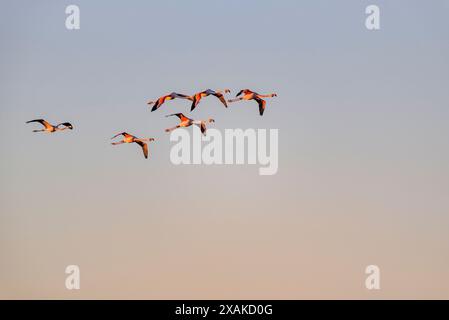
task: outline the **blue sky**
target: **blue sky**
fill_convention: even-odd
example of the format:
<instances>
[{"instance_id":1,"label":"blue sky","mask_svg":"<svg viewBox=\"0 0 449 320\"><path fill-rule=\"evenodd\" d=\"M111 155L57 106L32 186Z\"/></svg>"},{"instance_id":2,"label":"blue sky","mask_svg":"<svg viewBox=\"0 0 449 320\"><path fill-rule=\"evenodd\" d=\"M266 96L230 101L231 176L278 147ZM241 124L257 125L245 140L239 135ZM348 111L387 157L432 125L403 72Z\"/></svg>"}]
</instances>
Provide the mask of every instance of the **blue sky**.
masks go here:
<instances>
[{"instance_id":1,"label":"blue sky","mask_svg":"<svg viewBox=\"0 0 449 320\"><path fill-rule=\"evenodd\" d=\"M449 128L446 123L449 115L449 42L448 1L343 1L308 1L4 1L0 15L1 54L0 59L0 132L3 138L0 176L2 249L4 297L73 297L60 286L66 264L77 263L86 277L84 290L75 297L197 298L232 297L244 298L373 297L361 288L364 266L376 262L386 273L387 285L379 297L448 297ZM225 109L212 98L190 115L198 118L215 117L215 128L279 128L279 173L271 177L258 177L256 166L173 166L169 160L170 141L164 129L174 124L164 114L189 111L185 101L172 101L156 112L150 113L144 102L172 91L191 93L210 88L230 88L233 94L247 87L261 93L278 92L278 98L270 99L264 117L259 117L254 103L239 103ZM110 147L110 136L125 130L140 136L153 136L158 140L150 146L150 160L144 161L135 146ZM25 121L42 117L52 122L72 121L74 132L48 136L36 135ZM378 4L381 11L381 31L369 31L364 27L366 5ZM65 30L65 6L77 3L81 12L81 30Z\"/></svg>"}]
</instances>

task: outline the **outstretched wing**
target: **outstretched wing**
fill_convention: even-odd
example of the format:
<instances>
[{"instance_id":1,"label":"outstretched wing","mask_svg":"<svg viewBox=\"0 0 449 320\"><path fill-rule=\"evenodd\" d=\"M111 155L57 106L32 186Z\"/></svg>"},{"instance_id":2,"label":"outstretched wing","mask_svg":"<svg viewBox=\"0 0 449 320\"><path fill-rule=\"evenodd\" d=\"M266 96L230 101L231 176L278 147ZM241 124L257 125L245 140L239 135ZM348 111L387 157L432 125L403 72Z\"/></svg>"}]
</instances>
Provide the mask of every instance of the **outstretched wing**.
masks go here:
<instances>
[{"instance_id":1,"label":"outstretched wing","mask_svg":"<svg viewBox=\"0 0 449 320\"><path fill-rule=\"evenodd\" d=\"M151 110L152 111L154 111L161 107L161 105L167 101L167 100L171 100L176 98L180 98L184 99L193 100L193 98L187 95L174 92L159 98L154 104L154 105Z\"/></svg>"},{"instance_id":2,"label":"outstretched wing","mask_svg":"<svg viewBox=\"0 0 449 320\"><path fill-rule=\"evenodd\" d=\"M200 122L202 123L195 123L195 125L199 127L201 131L201 132L204 136L206 134L206 130L207 130L206 126L204 122Z\"/></svg>"},{"instance_id":3,"label":"outstretched wing","mask_svg":"<svg viewBox=\"0 0 449 320\"><path fill-rule=\"evenodd\" d=\"M206 132L206 126L204 122L202 122L200 126L201 131L205 136Z\"/></svg>"},{"instance_id":4,"label":"outstretched wing","mask_svg":"<svg viewBox=\"0 0 449 320\"><path fill-rule=\"evenodd\" d=\"M199 103L202 97L202 94L200 93L198 93L193 96L193 101L191 106L191 110L189 111L193 111L195 108Z\"/></svg>"},{"instance_id":5,"label":"outstretched wing","mask_svg":"<svg viewBox=\"0 0 449 320\"><path fill-rule=\"evenodd\" d=\"M218 92L213 94L213 95L219 99L223 104L226 108L228 107L225 99L223 94Z\"/></svg>"},{"instance_id":6,"label":"outstretched wing","mask_svg":"<svg viewBox=\"0 0 449 320\"><path fill-rule=\"evenodd\" d=\"M237 93L236 97L242 94L243 93L245 95L253 93L256 93L251 90L247 89L243 89L241 90Z\"/></svg>"},{"instance_id":7,"label":"outstretched wing","mask_svg":"<svg viewBox=\"0 0 449 320\"><path fill-rule=\"evenodd\" d=\"M155 111L156 110L164 103L168 96L168 95L161 97L155 102L153 108L152 106L151 112Z\"/></svg>"},{"instance_id":8,"label":"outstretched wing","mask_svg":"<svg viewBox=\"0 0 449 320\"><path fill-rule=\"evenodd\" d=\"M122 133L119 133L115 135L110 139L112 139L116 138L117 136L124 135L122 136L127 137L131 136L131 135L125 132L120 132Z\"/></svg>"},{"instance_id":9,"label":"outstretched wing","mask_svg":"<svg viewBox=\"0 0 449 320\"><path fill-rule=\"evenodd\" d=\"M62 125L70 129L74 129L73 128L72 124L68 122L63 122L65 123L61 123L56 126L58 127Z\"/></svg>"},{"instance_id":10,"label":"outstretched wing","mask_svg":"<svg viewBox=\"0 0 449 320\"><path fill-rule=\"evenodd\" d=\"M173 91L170 95L174 100L174 98L178 98L192 100L194 99L192 97L187 95L174 92Z\"/></svg>"},{"instance_id":11,"label":"outstretched wing","mask_svg":"<svg viewBox=\"0 0 449 320\"><path fill-rule=\"evenodd\" d=\"M52 128L53 126L43 119L34 119L36 120L32 120L25 122L28 123L37 122L41 124L48 129Z\"/></svg>"},{"instance_id":12,"label":"outstretched wing","mask_svg":"<svg viewBox=\"0 0 449 320\"><path fill-rule=\"evenodd\" d=\"M182 114L184 113L174 113L176 114L171 114L166 116L166 117L173 116L177 116L182 122L184 121L190 120L192 120L184 115Z\"/></svg>"},{"instance_id":13,"label":"outstretched wing","mask_svg":"<svg viewBox=\"0 0 449 320\"><path fill-rule=\"evenodd\" d=\"M260 116L262 116L264 112L266 104L266 101L260 98L257 97L253 99L256 100L259 106L259 110Z\"/></svg>"},{"instance_id":14,"label":"outstretched wing","mask_svg":"<svg viewBox=\"0 0 449 320\"><path fill-rule=\"evenodd\" d=\"M135 140L137 141L133 141L135 142L142 147L142 148L145 158L148 158L148 144L140 140Z\"/></svg>"}]
</instances>

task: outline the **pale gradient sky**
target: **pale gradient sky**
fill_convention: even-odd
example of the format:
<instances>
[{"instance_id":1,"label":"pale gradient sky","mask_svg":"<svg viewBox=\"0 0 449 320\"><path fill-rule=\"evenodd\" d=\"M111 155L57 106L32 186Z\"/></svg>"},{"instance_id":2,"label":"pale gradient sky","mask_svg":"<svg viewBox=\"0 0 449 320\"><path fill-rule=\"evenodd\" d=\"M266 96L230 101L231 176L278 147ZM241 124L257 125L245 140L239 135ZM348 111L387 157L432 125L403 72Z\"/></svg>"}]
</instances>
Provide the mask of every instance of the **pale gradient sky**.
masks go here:
<instances>
[{"instance_id":1,"label":"pale gradient sky","mask_svg":"<svg viewBox=\"0 0 449 320\"><path fill-rule=\"evenodd\" d=\"M284 298L289 299L312 298L449 298L449 1L276 1L2 1L0 15L0 133L2 137L0 179L0 298ZM277 92L279 96L269 100L265 115L261 118L254 103L237 103L227 110L211 97L191 114L196 118L215 117L215 128L279 128L279 173L274 176L259 176L257 166L173 166L169 160L170 141L163 129L172 126L176 120L164 118L167 113L189 111L186 101L172 101L156 112L150 113L144 102L172 91L191 93L211 87L237 90L248 87L262 93ZM136 146L111 147L109 137L122 130L158 139L150 145L150 160L145 160ZM56 123L70 120L75 130L52 135L34 134L25 121L41 117ZM381 269L381 291L371 292L364 289L365 266L376 263ZM377 3L381 9L381 31L371 32L364 27L365 6ZM65 290L65 266L76 263L81 269L81 291ZM77 3L81 11L81 30L65 30L65 6Z\"/></svg>"}]
</instances>

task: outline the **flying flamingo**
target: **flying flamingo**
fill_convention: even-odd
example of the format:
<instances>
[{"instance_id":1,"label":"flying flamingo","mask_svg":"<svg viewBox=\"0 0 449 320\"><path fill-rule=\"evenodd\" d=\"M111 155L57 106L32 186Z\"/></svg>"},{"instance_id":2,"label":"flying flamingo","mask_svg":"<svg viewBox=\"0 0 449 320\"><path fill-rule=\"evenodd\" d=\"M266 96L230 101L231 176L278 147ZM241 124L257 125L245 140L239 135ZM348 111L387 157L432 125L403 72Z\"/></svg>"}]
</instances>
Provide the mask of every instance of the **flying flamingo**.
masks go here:
<instances>
[{"instance_id":1,"label":"flying flamingo","mask_svg":"<svg viewBox=\"0 0 449 320\"><path fill-rule=\"evenodd\" d=\"M146 142L144 141L146 141L150 142L156 140L153 138L147 138L141 139L143 138L138 138L132 135L125 132L123 132L117 134L110 139L112 139L116 138L118 136L122 135L123 139L121 141L110 143L113 145L117 145L125 143L136 143L141 146L142 149L144 154L145 158L148 158L148 146Z\"/></svg>"},{"instance_id":2,"label":"flying flamingo","mask_svg":"<svg viewBox=\"0 0 449 320\"><path fill-rule=\"evenodd\" d=\"M203 97L206 97L210 95L214 95L216 97L223 103L226 108L228 107L225 99L223 94L226 93L230 93L230 89L226 89L222 91L215 91L211 89L207 89L207 90L197 93L193 95L193 101L190 112L191 111L193 111Z\"/></svg>"},{"instance_id":3,"label":"flying flamingo","mask_svg":"<svg viewBox=\"0 0 449 320\"><path fill-rule=\"evenodd\" d=\"M211 118L210 118L206 120L194 120L189 118L185 116L181 113L175 113L177 114L172 114L165 116L167 117L172 116L176 116L180 119L180 123L176 126L165 130L166 132L170 132L178 128L183 127L188 127L192 125L196 125L200 128L202 133L206 136L206 123L211 123L215 122L215 120Z\"/></svg>"},{"instance_id":4,"label":"flying flamingo","mask_svg":"<svg viewBox=\"0 0 449 320\"><path fill-rule=\"evenodd\" d=\"M278 95L275 93L262 95L252 91L248 89L244 89L240 91L239 92L236 96L237 97L241 95L243 92L243 96L238 98L228 100L229 104L230 103L242 100L254 100L258 102L260 115L262 116L264 112L266 104L266 101L260 98L267 97L275 97Z\"/></svg>"},{"instance_id":5,"label":"flying flamingo","mask_svg":"<svg viewBox=\"0 0 449 320\"><path fill-rule=\"evenodd\" d=\"M33 130L33 132L47 132L52 133L58 131L62 131L68 129L73 130L73 126L68 122L61 123L55 126L56 125L52 125L43 119L34 119L36 120L32 120L25 122L28 123L37 122L43 125L44 127L44 129L37 130Z\"/></svg>"},{"instance_id":6,"label":"flying flamingo","mask_svg":"<svg viewBox=\"0 0 449 320\"><path fill-rule=\"evenodd\" d=\"M174 92L173 92L169 94L161 97L154 101L149 101L147 104L150 106L154 104L154 105L151 110L152 112L156 110L161 107L162 104L169 100L172 100L178 98L183 99L187 99L191 101L193 101L193 99L192 97L187 95L181 94Z\"/></svg>"}]
</instances>

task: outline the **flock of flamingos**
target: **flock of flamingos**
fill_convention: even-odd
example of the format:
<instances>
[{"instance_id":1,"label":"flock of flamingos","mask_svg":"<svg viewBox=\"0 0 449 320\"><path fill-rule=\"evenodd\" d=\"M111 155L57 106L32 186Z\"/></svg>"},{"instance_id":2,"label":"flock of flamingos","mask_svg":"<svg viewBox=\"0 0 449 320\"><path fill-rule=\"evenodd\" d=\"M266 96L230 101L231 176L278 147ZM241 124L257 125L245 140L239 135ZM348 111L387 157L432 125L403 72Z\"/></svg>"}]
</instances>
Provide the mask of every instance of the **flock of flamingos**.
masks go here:
<instances>
[{"instance_id":1,"label":"flock of flamingos","mask_svg":"<svg viewBox=\"0 0 449 320\"><path fill-rule=\"evenodd\" d=\"M218 98L226 108L228 107L227 102L231 103L243 100L254 100L258 103L260 116L263 115L266 105L266 101L261 98L276 97L277 93L267 94L259 94L248 89L244 89L239 91L234 99L230 99L226 101L224 95L231 92L229 89L215 91L210 89L205 90L190 96L173 92L161 97L154 101L149 101L147 104L151 107L152 105L152 112L158 109L167 101L175 99L184 99L192 101L191 110L192 111L197 107L202 98L212 95ZM204 120L194 120L187 117L182 113L176 113L165 116L167 117L174 116L178 117L180 121L179 124L174 127L166 129L166 133L181 127L188 127L193 125L197 125L203 134L206 135L206 124L209 123L215 122L215 120L211 118ZM138 138L126 132L122 132L113 136L111 140L121 135L123 139L116 142L112 142L112 145L117 145L125 143L136 143L142 148L145 158L148 158L148 142L154 141L154 138ZM53 133L57 131L62 131L68 129L72 130L73 128L72 124L68 122L61 123L57 125L53 125L42 119L36 119L25 122L30 123L36 122L42 124L45 128L38 130L33 130L33 132L42 132Z\"/></svg>"}]
</instances>

